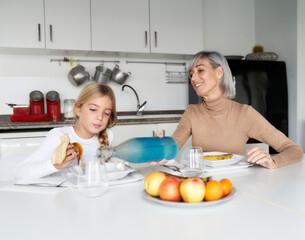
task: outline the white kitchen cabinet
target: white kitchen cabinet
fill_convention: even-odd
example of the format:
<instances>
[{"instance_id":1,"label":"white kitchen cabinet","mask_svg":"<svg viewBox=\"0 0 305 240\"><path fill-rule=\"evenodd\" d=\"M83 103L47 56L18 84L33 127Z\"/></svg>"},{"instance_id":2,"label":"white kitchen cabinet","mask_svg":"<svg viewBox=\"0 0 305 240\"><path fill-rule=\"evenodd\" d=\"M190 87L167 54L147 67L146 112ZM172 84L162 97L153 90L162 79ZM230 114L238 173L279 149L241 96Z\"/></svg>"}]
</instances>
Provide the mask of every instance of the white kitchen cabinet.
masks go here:
<instances>
[{"instance_id":1,"label":"white kitchen cabinet","mask_svg":"<svg viewBox=\"0 0 305 240\"><path fill-rule=\"evenodd\" d=\"M90 0L45 0L45 16L46 38L46 49L87 50L91 50L90 23Z\"/></svg>"},{"instance_id":2,"label":"white kitchen cabinet","mask_svg":"<svg viewBox=\"0 0 305 240\"><path fill-rule=\"evenodd\" d=\"M148 0L91 0L92 35L92 50L107 51L138 52L149 52L149 18L148 11L149 7Z\"/></svg>"},{"instance_id":3,"label":"white kitchen cabinet","mask_svg":"<svg viewBox=\"0 0 305 240\"><path fill-rule=\"evenodd\" d=\"M164 132L166 137L167 136L171 136L175 130L178 124L179 123L165 123L161 124L147 124L125 125L118 125L112 128L114 135L114 140L111 146L115 146L119 144L128 139L138 137L153 137L154 135L157 131Z\"/></svg>"},{"instance_id":4,"label":"white kitchen cabinet","mask_svg":"<svg viewBox=\"0 0 305 240\"><path fill-rule=\"evenodd\" d=\"M203 24L202 11L203 11L202 0L150 0L150 16L151 38L151 53L190 54L192 55L203 49L202 48L203 33L202 28Z\"/></svg>"},{"instance_id":5,"label":"white kitchen cabinet","mask_svg":"<svg viewBox=\"0 0 305 240\"><path fill-rule=\"evenodd\" d=\"M123 0L91 0L92 44L92 50L109 51L159 53L186 54L193 54L202 49L202 0L191 0L187 1L181 0L131 0L127 1Z\"/></svg>"},{"instance_id":6,"label":"white kitchen cabinet","mask_svg":"<svg viewBox=\"0 0 305 240\"><path fill-rule=\"evenodd\" d=\"M90 5L90 0L26 0L0 0L0 47L40 48L74 50L91 50Z\"/></svg>"},{"instance_id":7,"label":"white kitchen cabinet","mask_svg":"<svg viewBox=\"0 0 305 240\"><path fill-rule=\"evenodd\" d=\"M0 47L4 47L37 48L45 48L44 16L44 7L43 0L0 0Z\"/></svg>"},{"instance_id":8,"label":"white kitchen cabinet","mask_svg":"<svg viewBox=\"0 0 305 240\"><path fill-rule=\"evenodd\" d=\"M48 132L49 131L42 131L40 132L27 132L5 133L1 133L0 138L0 158L3 158L13 156L26 156L32 153L44 140Z\"/></svg>"},{"instance_id":9,"label":"white kitchen cabinet","mask_svg":"<svg viewBox=\"0 0 305 240\"><path fill-rule=\"evenodd\" d=\"M1 133L0 136L0 181L6 181L14 179L14 172L17 165L25 159L25 157L32 153L44 140L46 135L47 135L48 131L42 131L40 132L27 132L5 133Z\"/></svg>"}]
</instances>

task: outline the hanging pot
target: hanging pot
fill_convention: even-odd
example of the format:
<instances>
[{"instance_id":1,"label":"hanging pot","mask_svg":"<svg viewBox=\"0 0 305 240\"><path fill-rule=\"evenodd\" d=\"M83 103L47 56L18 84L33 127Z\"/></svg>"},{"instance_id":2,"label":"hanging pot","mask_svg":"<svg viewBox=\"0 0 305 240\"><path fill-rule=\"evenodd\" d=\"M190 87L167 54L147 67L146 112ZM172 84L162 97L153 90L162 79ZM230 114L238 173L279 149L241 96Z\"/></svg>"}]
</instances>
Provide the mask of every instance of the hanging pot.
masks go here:
<instances>
[{"instance_id":1,"label":"hanging pot","mask_svg":"<svg viewBox=\"0 0 305 240\"><path fill-rule=\"evenodd\" d=\"M109 81L110 77L112 73L112 71L108 68L104 67L102 64L98 66L97 65L95 73L93 77L93 80L96 82L103 84L107 84Z\"/></svg>"},{"instance_id":2,"label":"hanging pot","mask_svg":"<svg viewBox=\"0 0 305 240\"><path fill-rule=\"evenodd\" d=\"M76 67L72 68L68 74L68 77L70 81L74 86L78 86L82 84L87 81L89 81L90 76L88 72L86 70L82 65L77 65Z\"/></svg>"},{"instance_id":3,"label":"hanging pot","mask_svg":"<svg viewBox=\"0 0 305 240\"><path fill-rule=\"evenodd\" d=\"M123 85L127 79L131 74L130 72L126 73L121 70L120 70L118 65L116 65L112 72L110 79L110 80L115 82L121 85Z\"/></svg>"}]
</instances>

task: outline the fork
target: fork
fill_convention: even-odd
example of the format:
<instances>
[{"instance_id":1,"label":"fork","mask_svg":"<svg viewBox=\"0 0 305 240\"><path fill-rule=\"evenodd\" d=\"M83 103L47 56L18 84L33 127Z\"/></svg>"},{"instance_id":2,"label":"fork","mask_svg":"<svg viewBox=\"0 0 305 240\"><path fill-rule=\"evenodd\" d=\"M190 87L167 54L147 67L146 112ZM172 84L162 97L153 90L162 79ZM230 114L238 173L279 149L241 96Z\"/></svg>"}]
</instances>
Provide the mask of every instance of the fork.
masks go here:
<instances>
[{"instance_id":1,"label":"fork","mask_svg":"<svg viewBox=\"0 0 305 240\"><path fill-rule=\"evenodd\" d=\"M175 171L180 172L181 174L180 168L176 166L166 165L162 165L162 166L172 170Z\"/></svg>"}]
</instances>

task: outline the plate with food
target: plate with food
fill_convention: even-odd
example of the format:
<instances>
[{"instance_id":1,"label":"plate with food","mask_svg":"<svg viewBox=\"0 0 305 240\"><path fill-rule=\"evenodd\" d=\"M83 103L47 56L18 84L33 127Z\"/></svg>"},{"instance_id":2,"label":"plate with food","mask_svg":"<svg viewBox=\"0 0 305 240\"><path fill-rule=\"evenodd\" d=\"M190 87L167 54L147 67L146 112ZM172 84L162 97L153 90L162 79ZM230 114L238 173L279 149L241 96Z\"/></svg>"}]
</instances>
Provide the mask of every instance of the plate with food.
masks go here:
<instances>
[{"instance_id":1,"label":"plate with food","mask_svg":"<svg viewBox=\"0 0 305 240\"><path fill-rule=\"evenodd\" d=\"M217 205L225 202L232 199L236 194L237 192L235 188L233 187L229 194L225 196L218 200L212 201L204 201L197 203L189 203L181 201L179 202L175 202L167 201L163 200L158 197L154 197L148 194L147 194L145 190L143 192L143 197L148 200L162 205L173 207L190 208L207 207Z\"/></svg>"},{"instance_id":2,"label":"plate with food","mask_svg":"<svg viewBox=\"0 0 305 240\"><path fill-rule=\"evenodd\" d=\"M245 159L245 156L241 155L228 153L224 152L204 152L203 155L204 162L206 166L213 167L225 166L230 165L236 164L242 160Z\"/></svg>"}]
</instances>

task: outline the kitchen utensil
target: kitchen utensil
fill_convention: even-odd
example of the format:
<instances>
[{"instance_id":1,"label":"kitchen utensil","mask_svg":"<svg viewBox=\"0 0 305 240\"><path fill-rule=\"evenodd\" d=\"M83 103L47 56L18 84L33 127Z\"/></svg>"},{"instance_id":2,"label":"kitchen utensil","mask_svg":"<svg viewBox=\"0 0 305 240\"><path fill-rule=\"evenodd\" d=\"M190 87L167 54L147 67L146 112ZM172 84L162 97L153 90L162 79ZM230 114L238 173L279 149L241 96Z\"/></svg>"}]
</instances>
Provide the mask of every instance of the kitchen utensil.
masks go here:
<instances>
[{"instance_id":1,"label":"kitchen utensil","mask_svg":"<svg viewBox=\"0 0 305 240\"><path fill-rule=\"evenodd\" d=\"M59 93L55 91L50 91L46 94L47 106L47 113L49 117L50 117L52 121L57 121L61 120L61 115L60 102Z\"/></svg>"},{"instance_id":2,"label":"kitchen utensil","mask_svg":"<svg viewBox=\"0 0 305 240\"><path fill-rule=\"evenodd\" d=\"M82 84L86 81L89 81L90 77L89 73L86 70L83 66L78 64L76 67L72 68L68 74L68 78L70 81L74 86L78 86Z\"/></svg>"},{"instance_id":3,"label":"kitchen utensil","mask_svg":"<svg viewBox=\"0 0 305 240\"><path fill-rule=\"evenodd\" d=\"M103 84L107 84L109 81L110 77L112 73L112 69L111 71L110 69L105 67L102 64L98 66L97 65L96 69L93 79L96 82Z\"/></svg>"},{"instance_id":4,"label":"kitchen utensil","mask_svg":"<svg viewBox=\"0 0 305 240\"><path fill-rule=\"evenodd\" d=\"M130 72L126 73L121 70L120 70L118 65L116 65L112 72L110 79L110 80L115 82L121 85L124 84L127 79L131 74Z\"/></svg>"},{"instance_id":5,"label":"kitchen utensil","mask_svg":"<svg viewBox=\"0 0 305 240\"><path fill-rule=\"evenodd\" d=\"M18 104L6 103L9 107L13 108L13 115L16 116L20 116L29 115L29 106L24 104Z\"/></svg>"},{"instance_id":6,"label":"kitchen utensil","mask_svg":"<svg viewBox=\"0 0 305 240\"><path fill-rule=\"evenodd\" d=\"M44 98L43 93L37 90L33 90L29 95L30 109L30 114L33 115L40 115L44 114Z\"/></svg>"},{"instance_id":7,"label":"kitchen utensil","mask_svg":"<svg viewBox=\"0 0 305 240\"><path fill-rule=\"evenodd\" d=\"M29 106L27 105L15 104L11 104L15 106L11 107L13 108L13 115L16 116L25 116L29 115Z\"/></svg>"},{"instance_id":8,"label":"kitchen utensil","mask_svg":"<svg viewBox=\"0 0 305 240\"><path fill-rule=\"evenodd\" d=\"M67 119L71 119L75 118L74 108L75 100L76 99L65 99L64 102L64 117Z\"/></svg>"},{"instance_id":9,"label":"kitchen utensil","mask_svg":"<svg viewBox=\"0 0 305 240\"><path fill-rule=\"evenodd\" d=\"M190 147L186 147L182 152L180 162L181 166L180 167L180 171L184 177L199 177L204 171L204 165L202 148L200 147L196 147L192 146Z\"/></svg>"}]
</instances>

